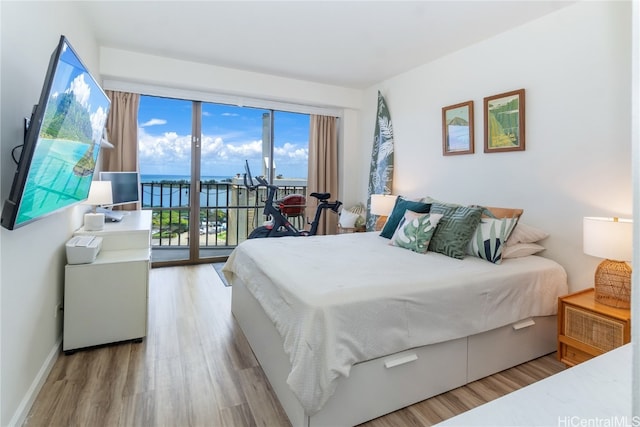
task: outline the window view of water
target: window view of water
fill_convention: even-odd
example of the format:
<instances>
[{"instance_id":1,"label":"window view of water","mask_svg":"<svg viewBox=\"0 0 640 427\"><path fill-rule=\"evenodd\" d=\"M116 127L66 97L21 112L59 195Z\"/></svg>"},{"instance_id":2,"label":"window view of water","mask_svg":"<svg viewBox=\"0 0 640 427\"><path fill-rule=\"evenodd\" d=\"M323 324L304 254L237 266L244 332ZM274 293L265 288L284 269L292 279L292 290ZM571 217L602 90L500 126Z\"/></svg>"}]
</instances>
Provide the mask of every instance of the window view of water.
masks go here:
<instances>
[{"instance_id":1,"label":"window view of water","mask_svg":"<svg viewBox=\"0 0 640 427\"><path fill-rule=\"evenodd\" d=\"M200 103L184 100L141 96L138 118L138 148L142 209L153 209L153 246L158 247L189 246L189 237L197 227L200 247L232 247L245 239L252 229L263 224L262 204L265 197L263 192L247 192L242 177L245 171L245 161L249 163L253 176L261 175L274 180L281 189L279 197L294 193L306 194L308 162L309 116L305 114L210 103ZM193 147L193 129L200 129L199 145ZM200 191L196 201L191 199L191 191L196 188ZM191 177L192 170L200 170L200 177ZM196 218L198 222L196 227L189 226ZM193 167L198 158L200 163ZM195 219L192 212L198 212Z\"/></svg>"}]
</instances>

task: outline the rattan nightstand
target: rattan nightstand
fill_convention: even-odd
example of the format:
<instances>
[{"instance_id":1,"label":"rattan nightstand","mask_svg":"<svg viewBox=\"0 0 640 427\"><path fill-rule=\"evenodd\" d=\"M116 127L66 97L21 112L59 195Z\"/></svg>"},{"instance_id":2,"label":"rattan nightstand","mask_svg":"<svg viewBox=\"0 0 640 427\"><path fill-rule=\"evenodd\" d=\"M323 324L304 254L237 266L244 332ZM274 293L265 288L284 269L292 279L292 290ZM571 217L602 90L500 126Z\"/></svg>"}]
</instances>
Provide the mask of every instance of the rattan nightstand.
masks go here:
<instances>
[{"instance_id":1,"label":"rattan nightstand","mask_svg":"<svg viewBox=\"0 0 640 427\"><path fill-rule=\"evenodd\" d=\"M596 302L594 296L594 289L590 288L568 295L559 298L558 307L558 349L557 356L559 360L568 366L572 366L587 360L630 342L630 310L612 307Z\"/></svg>"}]
</instances>

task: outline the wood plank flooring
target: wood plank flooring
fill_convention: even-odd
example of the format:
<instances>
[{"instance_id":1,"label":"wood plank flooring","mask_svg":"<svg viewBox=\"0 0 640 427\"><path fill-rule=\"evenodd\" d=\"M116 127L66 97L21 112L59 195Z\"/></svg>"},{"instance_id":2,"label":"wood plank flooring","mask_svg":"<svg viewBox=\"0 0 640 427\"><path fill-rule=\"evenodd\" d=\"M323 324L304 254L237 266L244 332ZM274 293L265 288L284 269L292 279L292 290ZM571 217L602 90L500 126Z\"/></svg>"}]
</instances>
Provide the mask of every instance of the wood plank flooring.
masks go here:
<instances>
[{"instance_id":1,"label":"wood plank flooring","mask_svg":"<svg viewBox=\"0 0 640 427\"><path fill-rule=\"evenodd\" d=\"M289 422L236 322L230 313L231 289L224 286L210 264L193 266L157 268L151 270L150 282L148 335L142 343L125 343L80 351L68 356L60 355L28 415L25 426L240 426L290 426ZM429 426L560 371L564 368L552 354L475 382L366 423L361 426L374 427Z\"/></svg>"}]
</instances>

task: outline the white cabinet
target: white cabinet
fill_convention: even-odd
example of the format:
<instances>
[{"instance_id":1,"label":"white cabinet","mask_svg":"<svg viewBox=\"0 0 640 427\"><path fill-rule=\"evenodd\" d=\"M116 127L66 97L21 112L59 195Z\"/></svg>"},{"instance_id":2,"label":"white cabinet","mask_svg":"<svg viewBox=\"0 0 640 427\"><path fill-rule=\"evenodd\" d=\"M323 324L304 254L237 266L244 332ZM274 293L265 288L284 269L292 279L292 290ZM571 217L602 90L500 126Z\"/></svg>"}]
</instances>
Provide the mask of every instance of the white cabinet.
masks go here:
<instances>
[{"instance_id":1,"label":"white cabinet","mask_svg":"<svg viewBox=\"0 0 640 427\"><path fill-rule=\"evenodd\" d=\"M94 235L103 237L102 249L93 263L69 265L65 267L63 350L68 353L76 349L104 344L130 340L142 340L147 332L148 300L148 288L150 261L151 211L130 211L119 223L106 223L102 231L85 231L82 227L73 235Z\"/></svg>"}]
</instances>

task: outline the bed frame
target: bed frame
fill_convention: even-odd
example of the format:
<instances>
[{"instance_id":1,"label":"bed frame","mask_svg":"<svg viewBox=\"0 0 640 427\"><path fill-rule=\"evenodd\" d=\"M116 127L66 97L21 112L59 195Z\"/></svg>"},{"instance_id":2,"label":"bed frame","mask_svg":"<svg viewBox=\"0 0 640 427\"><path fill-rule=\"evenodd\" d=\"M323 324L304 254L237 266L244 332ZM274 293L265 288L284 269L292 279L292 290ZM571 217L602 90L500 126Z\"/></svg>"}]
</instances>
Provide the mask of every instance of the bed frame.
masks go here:
<instances>
[{"instance_id":1,"label":"bed frame","mask_svg":"<svg viewBox=\"0 0 640 427\"><path fill-rule=\"evenodd\" d=\"M556 350L557 321L555 315L531 318L480 334L408 350L357 364L352 368L348 378L340 377L335 393L318 413L308 417L286 382L291 366L283 347L283 340L259 303L236 276L232 286L232 311L289 419L293 427L342 426L353 426L402 408L500 371L550 353Z\"/></svg>"}]
</instances>

